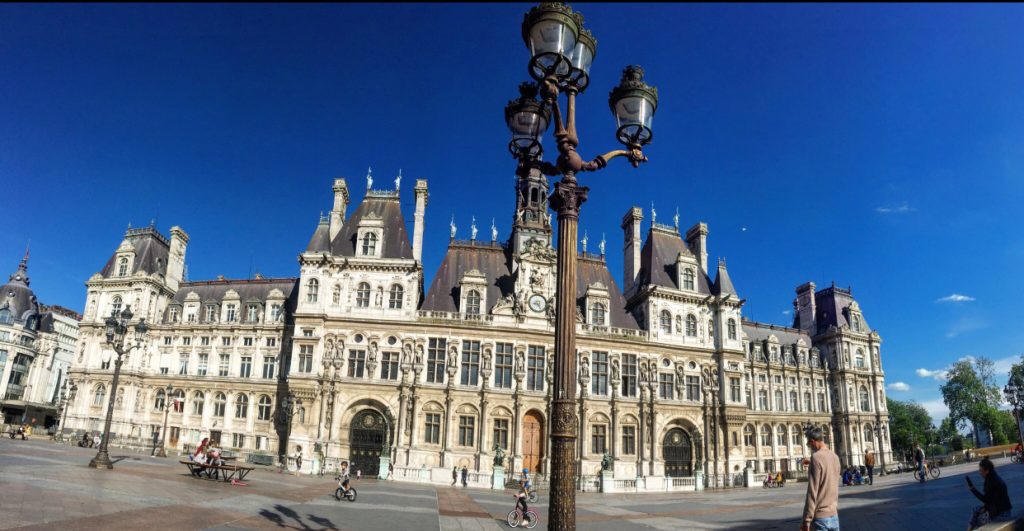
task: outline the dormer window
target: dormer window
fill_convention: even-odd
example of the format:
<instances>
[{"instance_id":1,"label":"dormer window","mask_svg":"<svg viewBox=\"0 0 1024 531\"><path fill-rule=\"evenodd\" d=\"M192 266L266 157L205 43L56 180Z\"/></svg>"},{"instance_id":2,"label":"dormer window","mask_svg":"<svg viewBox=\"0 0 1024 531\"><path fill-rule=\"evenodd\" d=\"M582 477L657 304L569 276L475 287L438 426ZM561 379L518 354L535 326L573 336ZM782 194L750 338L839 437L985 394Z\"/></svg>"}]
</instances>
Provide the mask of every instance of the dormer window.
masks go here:
<instances>
[{"instance_id":1,"label":"dormer window","mask_svg":"<svg viewBox=\"0 0 1024 531\"><path fill-rule=\"evenodd\" d=\"M128 265L128 257L121 257L119 261L118 270L118 276L123 277L127 275Z\"/></svg>"},{"instance_id":2,"label":"dormer window","mask_svg":"<svg viewBox=\"0 0 1024 531\"><path fill-rule=\"evenodd\" d=\"M466 308L465 313L469 315L480 315L481 297L480 292L476 290L470 290L466 297Z\"/></svg>"},{"instance_id":3,"label":"dormer window","mask_svg":"<svg viewBox=\"0 0 1024 531\"><path fill-rule=\"evenodd\" d=\"M233 304L228 304L226 307L226 322L232 322L236 321L237 316L236 311L236 306Z\"/></svg>"},{"instance_id":4,"label":"dormer window","mask_svg":"<svg viewBox=\"0 0 1024 531\"><path fill-rule=\"evenodd\" d=\"M855 354L855 368L865 368L865 358L864 353L862 349L858 348Z\"/></svg>"},{"instance_id":5,"label":"dormer window","mask_svg":"<svg viewBox=\"0 0 1024 531\"><path fill-rule=\"evenodd\" d=\"M693 269L689 268L686 268L683 273L683 288L689 290L694 290L694 285L695 275Z\"/></svg>"},{"instance_id":6,"label":"dormer window","mask_svg":"<svg viewBox=\"0 0 1024 531\"><path fill-rule=\"evenodd\" d=\"M362 308L368 308L370 300L370 288L369 283L363 282L358 285L357 289L356 298L357 307Z\"/></svg>"},{"instance_id":7,"label":"dormer window","mask_svg":"<svg viewBox=\"0 0 1024 531\"><path fill-rule=\"evenodd\" d=\"M257 322L258 312L258 306L254 304L250 304L247 309L247 313L246 318L247 322L254 323L252 322Z\"/></svg>"},{"instance_id":8,"label":"dormer window","mask_svg":"<svg viewBox=\"0 0 1024 531\"><path fill-rule=\"evenodd\" d=\"M389 309L401 309L403 305L404 289L401 285L395 284L390 288L389 295Z\"/></svg>"},{"instance_id":9,"label":"dormer window","mask_svg":"<svg viewBox=\"0 0 1024 531\"><path fill-rule=\"evenodd\" d=\"M364 256L376 256L377 241L378 239L377 235L371 232L364 233L362 240L362 250L361 254Z\"/></svg>"},{"instance_id":10,"label":"dormer window","mask_svg":"<svg viewBox=\"0 0 1024 531\"><path fill-rule=\"evenodd\" d=\"M271 318L273 322L278 322L281 318L281 310L282 308L280 304L273 304L271 308Z\"/></svg>"},{"instance_id":11,"label":"dormer window","mask_svg":"<svg viewBox=\"0 0 1024 531\"><path fill-rule=\"evenodd\" d=\"M216 305L212 304L207 304L205 311L205 322L212 323L216 321L217 317Z\"/></svg>"},{"instance_id":12,"label":"dormer window","mask_svg":"<svg viewBox=\"0 0 1024 531\"><path fill-rule=\"evenodd\" d=\"M860 332L862 327L860 317L854 314L853 319L853 329L858 332Z\"/></svg>"},{"instance_id":13,"label":"dormer window","mask_svg":"<svg viewBox=\"0 0 1024 531\"><path fill-rule=\"evenodd\" d=\"M591 325L604 326L606 322L606 314L607 310L604 304L600 303L594 303L591 308Z\"/></svg>"},{"instance_id":14,"label":"dormer window","mask_svg":"<svg viewBox=\"0 0 1024 531\"><path fill-rule=\"evenodd\" d=\"M178 319L179 311L177 307L171 307L169 313L169 318L170 322L174 323L178 322Z\"/></svg>"},{"instance_id":15,"label":"dormer window","mask_svg":"<svg viewBox=\"0 0 1024 531\"><path fill-rule=\"evenodd\" d=\"M361 218L357 228L354 253L357 257L377 258L381 258L384 245L384 220L379 216L371 212Z\"/></svg>"}]
</instances>

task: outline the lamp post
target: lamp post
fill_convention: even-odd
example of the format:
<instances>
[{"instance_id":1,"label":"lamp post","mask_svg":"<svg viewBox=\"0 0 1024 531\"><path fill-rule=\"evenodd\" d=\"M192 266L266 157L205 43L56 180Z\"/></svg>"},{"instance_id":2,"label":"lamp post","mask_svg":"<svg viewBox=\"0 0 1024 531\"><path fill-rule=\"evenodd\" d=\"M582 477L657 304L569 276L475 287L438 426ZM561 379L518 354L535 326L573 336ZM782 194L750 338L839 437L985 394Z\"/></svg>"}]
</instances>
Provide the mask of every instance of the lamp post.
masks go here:
<instances>
[{"instance_id":1,"label":"lamp post","mask_svg":"<svg viewBox=\"0 0 1024 531\"><path fill-rule=\"evenodd\" d=\"M885 451L883 439L883 431L879 422L876 422L874 429L878 443L876 450L877 451L881 466L879 475L883 477L886 473Z\"/></svg>"},{"instance_id":2,"label":"lamp post","mask_svg":"<svg viewBox=\"0 0 1024 531\"><path fill-rule=\"evenodd\" d=\"M116 354L115 364L108 404L103 436L98 453L89 463L89 468L102 468L113 469L113 464L108 455L108 443L121 367L125 356L134 349L141 348L145 340L148 329L144 319L140 319L132 328L129 325L133 316L129 304L118 313L116 309L106 321L106 344L112 348ZM134 329L134 339L126 346L127 335L130 329Z\"/></svg>"},{"instance_id":3,"label":"lamp post","mask_svg":"<svg viewBox=\"0 0 1024 531\"><path fill-rule=\"evenodd\" d=\"M1021 420L1020 416L1022 407L1024 407L1024 386L1011 379L1009 383L1004 387L1004 397L1008 403L1012 406L1015 420L1017 426L1019 441L1024 443L1024 436L1021 429Z\"/></svg>"},{"instance_id":4,"label":"lamp post","mask_svg":"<svg viewBox=\"0 0 1024 531\"><path fill-rule=\"evenodd\" d=\"M291 424L295 407L302 404L301 399L297 399L292 392L288 392L281 402L281 406L279 410L285 427L285 443L283 448L279 448L285 453L279 455L279 460L286 469L287 467L287 445L290 438Z\"/></svg>"},{"instance_id":5,"label":"lamp post","mask_svg":"<svg viewBox=\"0 0 1024 531\"><path fill-rule=\"evenodd\" d=\"M578 184L577 173L601 170L615 157L626 157L635 168L647 160L641 148L652 140L651 121L657 105L657 90L643 82L643 69L631 65L624 70L621 83L610 92L609 104L617 124L616 138L627 148L610 152L585 162L576 151L579 144L575 117L576 97L588 88L590 67L596 53L596 40L583 26L583 17L562 3L542 3L526 13L522 26L522 36L530 54L528 73L537 82L520 85L520 98L509 102L505 109L506 122L513 136L508 148L519 163L518 171L527 173L535 169L548 176L561 178L549 200L550 206L558 215L556 322L551 430L551 502L549 512L549 529L575 530L576 446L578 421L574 405L576 390L575 308L577 227L580 208L587 198L589 188ZM558 156L554 164L542 161L541 137L553 117ZM564 119L558 102L563 93L566 97L566 113Z\"/></svg>"},{"instance_id":6,"label":"lamp post","mask_svg":"<svg viewBox=\"0 0 1024 531\"><path fill-rule=\"evenodd\" d=\"M69 403L73 401L77 392L77 385L69 379L70 380L66 380L62 388L60 399L61 415L62 418L58 427L58 431L54 438L55 442L64 442L64 431L68 407ZM68 385L70 382L70 388Z\"/></svg>"},{"instance_id":7,"label":"lamp post","mask_svg":"<svg viewBox=\"0 0 1024 531\"><path fill-rule=\"evenodd\" d=\"M166 449L166 436L169 410L171 398L171 394L173 390L172 386L168 384L165 389L164 412L165 413L162 431L160 435L160 443L155 454L158 457L167 458Z\"/></svg>"}]
</instances>

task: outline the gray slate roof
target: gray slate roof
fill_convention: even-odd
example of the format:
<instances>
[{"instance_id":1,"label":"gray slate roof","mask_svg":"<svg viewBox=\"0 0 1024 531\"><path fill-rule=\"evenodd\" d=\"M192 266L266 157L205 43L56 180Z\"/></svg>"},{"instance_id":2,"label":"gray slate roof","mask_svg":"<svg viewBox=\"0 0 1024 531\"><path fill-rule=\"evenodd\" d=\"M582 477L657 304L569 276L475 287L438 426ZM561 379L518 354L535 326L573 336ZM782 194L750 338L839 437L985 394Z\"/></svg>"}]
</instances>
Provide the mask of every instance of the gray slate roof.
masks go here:
<instances>
[{"instance_id":1,"label":"gray slate roof","mask_svg":"<svg viewBox=\"0 0 1024 531\"><path fill-rule=\"evenodd\" d=\"M129 273L132 275L142 270L145 274L165 273L168 261L169 251L169 244L167 238L162 235L153 227L138 229L128 229L124 237L134 246L135 256L132 269ZM116 272L117 251L114 252L100 273L104 278L111 278Z\"/></svg>"},{"instance_id":2,"label":"gray slate roof","mask_svg":"<svg viewBox=\"0 0 1024 531\"><path fill-rule=\"evenodd\" d=\"M767 340L770 336L774 335L778 340L781 345L788 345L795 344L801 339L803 339L805 346L809 348L813 345L810 337L805 331L772 324L750 321L743 319L742 324L743 330L751 343L754 343Z\"/></svg>"},{"instance_id":3,"label":"gray slate roof","mask_svg":"<svg viewBox=\"0 0 1024 531\"><path fill-rule=\"evenodd\" d=\"M187 297L194 292L199 296L202 303L215 303L220 304L229 290L234 290L239 296L241 304L254 300L265 303L271 291L277 289L282 292L286 300L285 306L287 310L293 307L299 279L295 278L269 278L265 279L235 280L220 280L185 282L181 284L171 304L183 305ZM166 323L167 315L167 309L162 319Z\"/></svg>"},{"instance_id":4,"label":"gray slate roof","mask_svg":"<svg viewBox=\"0 0 1024 531\"><path fill-rule=\"evenodd\" d=\"M27 252L25 257L20 261L18 269L9 276L9 281L0 290L0 309L8 309L16 321L23 322L32 316L39 314L39 304L36 296L33 291L29 288L30 280L27 274L27 265L28 257Z\"/></svg>"},{"instance_id":5,"label":"gray slate roof","mask_svg":"<svg viewBox=\"0 0 1024 531\"><path fill-rule=\"evenodd\" d=\"M330 252L329 223L327 219L321 219L317 227L306 248L306 252L312 252L316 253L325 252Z\"/></svg>"},{"instance_id":6,"label":"gray slate roof","mask_svg":"<svg viewBox=\"0 0 1024 531\"><path fill-rule=\"evenodd\" d=\"M692 256L692 252L678 234L651 228L648 233L647 239L641 252L641 269L638 275L637 285L653 285L676 289L682 289L677 283L676 266L676 258L680 253ZM711 282L706 273L697 266L698 272L696 276L696 286L697 292L706 295L712 294Z\"/></svg>"},{"instance_id":7,"label":"gray slate roof","mask_svg":"<svg viewBox=\"0 0 1024 531\"><path fill-rule=\"evenodd\" d=\"M412 249L401 210L398 196L385 196L367 196L345 223L336 237L331 243L331 250L333 255L350 257L355 256L357 231L361 220L371 213L383 219L384 237L383 258L400 259L413 259ZM311 246L318 237L317 233L322 229L319 225L310 242Z\"/></svg>"},{"instance_id":8,"label":"gray slate roof","mask_svg":"<svg viewBox=\"0 0 1024 531\"><path fill-rule=\"evenodd\" d=\"M625 311L626 303L625 299L603 260L581 257L577 261L577 276L576 289L577 305L581 313L586 316L585 298L588 287L595 282L601 282L608 290L610 307L609 312L611 326L620 328L639 329L640 327L633 315Z\"/></svg>"},{"instance_id":9,"label":"gray slate roof","mask_svg":"<svg viewBox=\"0 0 1024 531\"><path fill-rule=\"evenodd\" d=\"M718 265L717 274L713 287L713 292L717 295L723 295L730 294L737 297L739 297L732 283L726 268L724 260L720 260Z\"/></svg>"},{"instance_id":10,"label":"gray slate roof","mask_svg":"<svg viewBox=\"0 0 1024 531\"><path fill-rule=\"evenodd\" d=\"M816 314L815 318L819 332L831 326L841 327L850 325L848 309L854 300L850 291L833 286L819 291L815 293Z\"/></svg>"}]
</instances>

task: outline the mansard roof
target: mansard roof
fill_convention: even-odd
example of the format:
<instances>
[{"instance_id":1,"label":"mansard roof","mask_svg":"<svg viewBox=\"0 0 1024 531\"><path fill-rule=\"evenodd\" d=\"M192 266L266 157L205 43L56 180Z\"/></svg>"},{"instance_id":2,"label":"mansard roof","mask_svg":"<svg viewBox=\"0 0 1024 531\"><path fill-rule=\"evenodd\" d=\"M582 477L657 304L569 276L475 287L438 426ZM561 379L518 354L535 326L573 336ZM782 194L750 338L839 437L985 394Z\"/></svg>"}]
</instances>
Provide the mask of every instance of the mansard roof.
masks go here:
<instances>
[{"instance_id":1,"label":"mansard roof","mask_svg":"<svg viewBox=\"0 0 1024 531\"><path fill-rule=\"evenodd\" d=\"M837 287L833 283L831 287L815 292L816 313L815 318L818 330L823 330L831 326L839 328L850 325L849 307L854 303L851 290Z\"/></svg>"},{"instance_id":2,"label":"mansard roof","mask_svg":"<svg viewBox=\"0 0 1024 531\"><path fill-rule=\"evenodd\" d=\"M330 252L329 223L326 218L321 218L321 219L317 227L306 248L306 252L318 253L323 252Z\"/></svg>"},{"instance_id":3,"label":"mansard roof","mask_svg":"<svg viewBox=\"0 0 1024 531\"><path fill-rule=\"evenodd\" d=\"M149 274L158 273L162 274L166 271L169 253L169 243L167 238L161 234L153 227L148 227L137 229L128 229L125 234L125 239L134 249L134 259L132 263L132 270L128 273L132 275L140 271ZM118 254L116 250L100 272L103 277L108 278L114 276L117 270L117 258Z\"/></svg>"},{"instance_id":4,"label":"mansard roof","mask_svg":"<svg viewBox=\"0 0 1024 531\"><path fill-rule=\"evenodd\" d=\"M677 232L669 228L664 228L657 226L650 229L645 243L641 253L641 269L638 276L637 285L653 285L676 289L681 289L677 282L678 278L676 272L676 260L679 254L692 257L693 253ZM711 282L706 273L698 266L698 273L696 277L696 289L699 294L712 295Z\"/></svg>"},{"instance_id":5,"label":"mansard roof","mask_svg":"<svg viewBox=\"0 0 1024 531\"><path fill-rule=\"evenodd\" d=\"M449 246L446 255L433 280L421 306L423 310L458 312L459 284L466 273L474 269L480 272L486 280L486 300L489 307L514 291L514 279L511 271L509 250L499 243L473 242L452 242Z\"/></svg>"},{"instance_id":6,"label":"mansard roof","mask_svg":"<svg viewBox=\"0 0 1024 531\"><path fill-rule=\"evenodd\" d=\"M29 317L39 314L40 310L36 295L29 286L30 282L27 272L28 251L20 262L17 271L10 275L8 283L0 287L0 309L8 310L16 321L26 321Z\"/></svg>"},{"instance_id":7,"label":"mansard roof","mask_svg":"<svg viewBox=\"0 0 1024 531\"><path fill-rule=\"evenodd\" d=\"M743 331L746 335L749 341L753 343L767 340L774 335L781 345L791 345L803 340L805 346L809 348L813 345L810 336L804 330L766 323L755 322L744 319L742 321Z\"/></svg>"},{"instance_id":8,"label":"mansard roof","mask_svg":"<svg viewBox=\"0 0 1024 531\"><path fill-rule=\"evenodd\" d=\"M588 287L597 282L603 284L608 291L609 299L609 307L610 325L614 327L636 329L640 328L635 318L625 310L626 301L603 259L590 257L585 254L578 257L577 265L576 294L578 307L583 315L587 315L586 311L585 298Z\"/></svg>"},{"instance_id":9,"label":"mansard roof","mask_svg":"<svg viewBox=\"0 0 1024 531\"><path fill-rule=\"evenodd\" d=\"M289 301L285 306L291 306L292 296L298 292L297 288L298 278L262 278L256 279L195 281L182 283L171 304L183 305L187 297L192 293L198 295L202 303L221 303L229 291L234 291L242 302L256 300L265 303L273 290L279 290L285 299Z\"/></svg>"},{"instance_id":10,"label":"mansard roof","mask_svg":"<svg viewBox=\"0 0 1024 531\"><path fill-rule=\"evenodd\" d=\"M732 295L738 297L738 295L732 283L726 268L724 259L720 259L718 264L717 275L713 287L713 292L717 295Z\"/></svg>"},{"instance_id":11,"label":"mansard roof","mask_svg":"<svg viewBox=\"0 0 1024 531\"><path fill-rule=\"evenodd\" d=\"M398 193L371 191L344 224L330 246L333 255L351 257L356 256L357 243L356 242L358 227L365 218L380 218L383 222L383 234L384 244L381 257L387 259L413 259L412 249L401 210ZM316 233L310 245L317 239Z\"/></svg>"}]
</instances>

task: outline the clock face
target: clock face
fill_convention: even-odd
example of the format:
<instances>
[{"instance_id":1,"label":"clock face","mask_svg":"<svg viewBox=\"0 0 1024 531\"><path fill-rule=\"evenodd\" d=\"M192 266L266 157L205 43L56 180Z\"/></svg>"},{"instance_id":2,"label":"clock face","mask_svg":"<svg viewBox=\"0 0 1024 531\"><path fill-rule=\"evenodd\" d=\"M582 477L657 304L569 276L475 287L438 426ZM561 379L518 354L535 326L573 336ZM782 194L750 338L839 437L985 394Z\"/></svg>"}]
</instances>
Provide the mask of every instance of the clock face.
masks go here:
<instances>
[{"instance_id":1,"label":"clock face","mask_svg":"<svg viewBox=\"0 0 1024 531\"><path fill-rule=\"evenodd\" d=\"M536 312L541 312L545 310L546 306L546 301L544 297L538 294L533 294L529 299L529 305L530 309Z\"/></svg>"}]
</instances>

